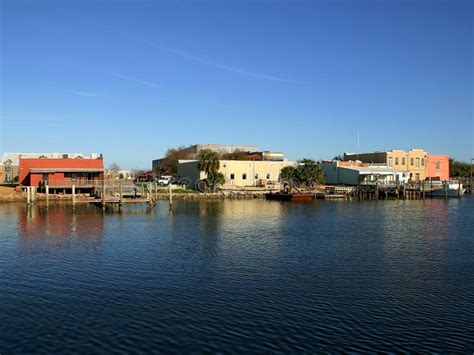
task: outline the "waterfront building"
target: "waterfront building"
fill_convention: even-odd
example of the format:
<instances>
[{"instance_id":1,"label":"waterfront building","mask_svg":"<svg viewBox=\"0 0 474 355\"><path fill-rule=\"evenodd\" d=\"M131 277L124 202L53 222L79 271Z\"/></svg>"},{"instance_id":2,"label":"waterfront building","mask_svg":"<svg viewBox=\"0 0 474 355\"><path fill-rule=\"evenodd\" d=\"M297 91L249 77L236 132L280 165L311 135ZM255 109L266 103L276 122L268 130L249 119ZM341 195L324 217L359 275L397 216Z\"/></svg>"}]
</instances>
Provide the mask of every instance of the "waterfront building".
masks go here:
<instances>
[{"instance_id":1,"label":"waterfront building","mask_svg":"<svg viewBox=\"0 0 474 355\"><path fill-rule=\"evenodd\" d=\"M198 154L200 151L209 149L219 154L220 155L228 153L232 153L237 151L248 152L252 152L260 150L258 146L250 145L234 145L212 144L196 144L180 150L180 154L183 159L196 159ZM159 176L161 172L165 167L166 163L166 158L160 158L152 161L152 169L153 173Z\"/></svg>"},{"instance_id":2,"label":"waterfront building","mask_svg":"<svg viewBox=\"0 0 474 355\"><path fill-rule=\"evenodd\" d=\"M449 180L450 175L450 171L449 156L447 155L438 155L428 154L427 158L426 171L426 175L427 179L444 181Z\"/></svg>"},{"instance_id":3,"label":"waterfront building","mask_svg":"<svg viewBox=\"0 0 474 355\"><path fill-rule=\"evenodd\" d=\"M86 159L88 158L91 159L97 158L97 154L94 153L89 156L86 156L80 153L61 153L57 152L51 153L27 153L9 152L3 154L1 162L4 172L3 176L3 180L0 180L0 183L14 183L18 182L19 176L19 164L20 158L38 158L57 159L67 157L72 158L76 158L80 157Z\"/></svg>"},{"instance_id":4,"label":"waterfront building","mask_svg":"<svg viewBox=\"0 0 474 355\"><path fill-rule=\"evenodd\" d=\"M33 186L41 188L47 186L57 189L70 189L73 184L77 187L83 189L91 189L103 179L104 169L104 164L102 156L86 158L79 156L72 158L67 155L62 158L19 158L19 184L22 186Z\"/></svg>"},{"instance_id":5,"label":"waterfront building","mask_svg":"<svg viewBox=\"0 0 474 355\"><path fill-rule=\"evenodd\" d=\"M344 153L344 161L352 160L353 161L359 161L370 164L372 166L384 166L396 170L408 172L410 180L414 182L425 180L427 176L427 172L426 165L428 153L422 149L412 149L408 151L400 150L391 150L368 153Z\"/></svg>"},{"instance_id":6,"label":"waterfront building","mask_svg":"<svg viewBox=\"0 0 474 355\"><path fill-rule=\"evenodd\" d=\"M331 161L324 161L320 163L321 168L325 176L325 180L327 184L356 186L362 184L373 184L377 183L384 184L391 184L408 182L409 178L408 172L397 170L380 165L372 165L365 163L354 161L342 161L335 160Z\"/></svg>"},{"instance_id":7,"label":"waterfront building","mask_svg":"<svg viewBox=\"0 0 474 355\"><path fill-rule=\"evenodd\" d=\"M283 167L291 165L295 166L296 164L287 160L277 161L265 160L267 161L259 161L255 160L251 161L245 160L220 160L220 165L219 172L225 176L225 180L224 187L256 187L275 186L279 184L280 180L280 174ZM182 179L186 179L190 187L196 187L198 182L206 178L206 173L198 171L198 160L178 160L178 174Z\"/></svg>"}]
</instances>

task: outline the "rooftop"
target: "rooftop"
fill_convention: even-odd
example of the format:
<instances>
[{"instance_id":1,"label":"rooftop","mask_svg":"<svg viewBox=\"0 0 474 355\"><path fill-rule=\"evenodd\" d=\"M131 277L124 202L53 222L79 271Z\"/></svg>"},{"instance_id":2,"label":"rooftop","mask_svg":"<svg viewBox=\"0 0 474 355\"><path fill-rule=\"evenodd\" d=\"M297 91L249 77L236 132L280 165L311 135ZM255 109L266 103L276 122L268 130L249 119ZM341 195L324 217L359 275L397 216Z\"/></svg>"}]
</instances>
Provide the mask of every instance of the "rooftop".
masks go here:
<instances>
[{"instance_id":1,"label":"rooftop","mask_svg":"<svg viewBox=\"0 0 474 355\"><path fill-rule=\"evenodd\" d=\"M19 165L19 161L20 157L25 158L31 159L40 158L57 159L61 159L65 155L72 159L79 158L85 158L93 159L99 156L93 152L89 157L81 153L62 153L56 152L50 153L52 152L46 153L29 153L7 152L9 153L4 153L1 162L4 163L10 160L12 165Z\"/></svg>"},{"instance_id":2,"label":"rooftop","mask_svg":"<svg viewBox=\"0 0 474 355\"><path fill-rule=\"evenodd\" d=\"M366 167L348 166L344 166L340 168L342 168L355 170L359 171L359 173L365 174L376 173L374 174L381 173L398 173L396 172L402 173L403 171L390 168L382 166L370 166Z\"/></svg>"}]
</instances>

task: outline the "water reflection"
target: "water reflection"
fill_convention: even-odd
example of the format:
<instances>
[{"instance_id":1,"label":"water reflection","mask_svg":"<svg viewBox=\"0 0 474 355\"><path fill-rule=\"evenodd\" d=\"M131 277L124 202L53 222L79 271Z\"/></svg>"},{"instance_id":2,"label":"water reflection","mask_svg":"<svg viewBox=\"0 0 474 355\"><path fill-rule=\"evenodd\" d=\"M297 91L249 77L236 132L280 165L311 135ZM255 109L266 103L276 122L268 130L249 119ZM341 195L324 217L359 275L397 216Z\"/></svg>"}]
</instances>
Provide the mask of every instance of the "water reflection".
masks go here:
<instances>
[{"instance_id":1,"label":"water reflection","mask_svg":"<svg viewBox=\"0 0 474 355\"><path fill-rule=\"evenodd\" d=\"M102 214L96 207L83 205L74 207L61 204L47 206L37 204L32 206L17 206L18 226L18 231L21 238L47 237L58 238L64 238L69 236L80 237L90 237L94 239L99 239L104 234L104 218Z\"/></svg>"},{"instance_id":2,"label":"water reflection","mask_svg":"<svg viewBox=\"0 0 474 355\"><path fill-rule=\"evenodd\" d=\"M38 204L28 209L23 205L0 205L0 315L0 350L7 353L56 352L148 352L155 349L167 352L248 352L263 353L271 351L294 352L467 352L472 343L474 278L472 255L474 248L474 198L452 201L433 200L415 201L320 202L297 204L261 201L176 201L170 210L167 202L161 202L149 213L144 205L126 205L121 212L104 212L95 206L50 204L49 208Z\"/></svg>"},{"instance_id":3,"label":"water reflection","mask_svg":"<svg viewBox=\"0 0 474 355\"><path fill-rule=\"evenodd\" d=\"M73 209L71 205L56 204L48 205L36 204L32 206L17 205L17 213L18 239L17 244L19 257L25 267L29 267L31 262L36 259L41 265L51 265L62 260L69 260L73 261L79 258L87 259L101 251L105 227L105 221L102 213L92 206L77 206Z\"/></svg>"}]
</instances>

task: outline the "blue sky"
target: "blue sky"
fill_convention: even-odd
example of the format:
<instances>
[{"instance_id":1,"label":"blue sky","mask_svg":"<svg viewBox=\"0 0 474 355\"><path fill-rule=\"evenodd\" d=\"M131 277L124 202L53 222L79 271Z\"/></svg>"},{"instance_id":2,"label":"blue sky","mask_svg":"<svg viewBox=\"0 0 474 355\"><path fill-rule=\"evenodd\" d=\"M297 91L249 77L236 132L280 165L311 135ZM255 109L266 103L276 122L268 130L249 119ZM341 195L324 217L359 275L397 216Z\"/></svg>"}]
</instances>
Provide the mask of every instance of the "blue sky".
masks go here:
<instances>
[{"instance_id":1,"label":"blue sky","mask_svg":"<svg viewBox=\"0 0 474 355\"><path fill-rule=\"evenodd\" d=\"M360 131L360 151L424 148L433 153L447 153L462 161L473 157L473 1L341 1L113 1L87 0L49 1L3 0L1 11L2 95L0 151L62 151L103 153L108 164L114 161L124 168L150 168L152 159L163 155L167 148L196 143L253 144L265 149L283 151L291 159L310 157L315 159L330 158L345 151L357 151L357 135Z\"/></svg>"}]
</instances>

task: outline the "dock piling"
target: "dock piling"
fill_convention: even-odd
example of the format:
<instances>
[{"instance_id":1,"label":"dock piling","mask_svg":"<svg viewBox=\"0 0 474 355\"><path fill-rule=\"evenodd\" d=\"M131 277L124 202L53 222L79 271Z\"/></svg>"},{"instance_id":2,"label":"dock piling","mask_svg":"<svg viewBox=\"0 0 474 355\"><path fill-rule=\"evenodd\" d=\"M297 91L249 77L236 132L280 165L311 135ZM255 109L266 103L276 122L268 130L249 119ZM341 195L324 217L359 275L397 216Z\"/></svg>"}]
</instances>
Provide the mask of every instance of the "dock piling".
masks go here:
<instances>
[{"instance_id":1,"label":"dock piling","mask_svg":"<svg viewBox=\"0 0 474 355\"><path fill-rule=\"evenodd\" d=\"M173 203L172 198L172 187L170 183L169 186L169 207L171 208Z\"/></svg>"}]
</instances>

